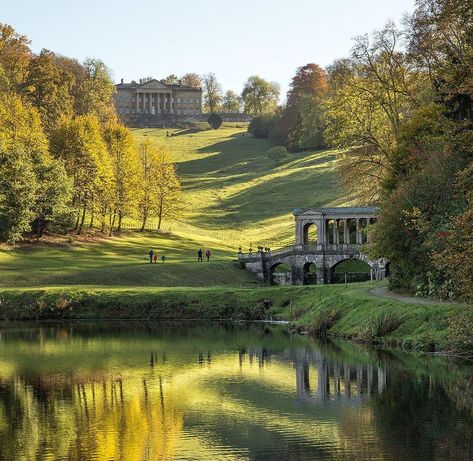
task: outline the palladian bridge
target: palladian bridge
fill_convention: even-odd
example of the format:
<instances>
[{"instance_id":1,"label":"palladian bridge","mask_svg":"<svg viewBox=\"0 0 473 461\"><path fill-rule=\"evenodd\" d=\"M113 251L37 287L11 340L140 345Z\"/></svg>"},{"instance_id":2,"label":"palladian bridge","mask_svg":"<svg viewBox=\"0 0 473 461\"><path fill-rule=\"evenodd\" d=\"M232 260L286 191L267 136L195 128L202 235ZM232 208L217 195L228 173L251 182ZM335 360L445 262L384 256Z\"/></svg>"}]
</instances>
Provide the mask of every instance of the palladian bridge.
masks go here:
<instances>
[{"instance_id":1,"label":"palladian bridge","mask_svg":"<svg viewBox=\"0 0 473 461\"><path fill-rule=\"evenodd\" d=\"M258 251L246 253L239 252L238 257L241 266L251 272L256 273L259 278L270 284L290 285L317 284L333 283L334 279L336 266L340 263L347 260L362 260L369 266L368 270L372 278L381 279L386 276L386 261L382 259L370 259L363 251L363 245L370 242L369 225L376 222L377 207L334 207L317 209L311 208L294 210L295 222L295 245L275 250L259 247ZM290 266L287 272L274 272L281 265Z\"/></svg>"}]
</instances>

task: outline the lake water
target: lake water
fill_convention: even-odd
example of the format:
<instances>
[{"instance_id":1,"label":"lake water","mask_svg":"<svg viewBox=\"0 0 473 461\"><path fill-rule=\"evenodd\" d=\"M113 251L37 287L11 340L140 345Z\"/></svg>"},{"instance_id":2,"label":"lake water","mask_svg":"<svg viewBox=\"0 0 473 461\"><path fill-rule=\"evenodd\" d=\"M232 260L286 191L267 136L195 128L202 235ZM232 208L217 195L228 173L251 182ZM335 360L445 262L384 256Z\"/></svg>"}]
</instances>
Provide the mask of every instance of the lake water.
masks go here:
<instances>
[{"instance_id":1,"label":"lake water","mask_svg":"<svg viewBox=\"0 0 473 461\"><path fill-rule=\"evenodd\" d=\"M449 460L473 460L473 367L407 353L368 350L345 342L319 343L300 336L290 336L283 327L260 324L243 325L211 323L123 323L66 324L40 327L20 325L0 326L0 460L140 460Z\"/></svg>"}]
</instances>

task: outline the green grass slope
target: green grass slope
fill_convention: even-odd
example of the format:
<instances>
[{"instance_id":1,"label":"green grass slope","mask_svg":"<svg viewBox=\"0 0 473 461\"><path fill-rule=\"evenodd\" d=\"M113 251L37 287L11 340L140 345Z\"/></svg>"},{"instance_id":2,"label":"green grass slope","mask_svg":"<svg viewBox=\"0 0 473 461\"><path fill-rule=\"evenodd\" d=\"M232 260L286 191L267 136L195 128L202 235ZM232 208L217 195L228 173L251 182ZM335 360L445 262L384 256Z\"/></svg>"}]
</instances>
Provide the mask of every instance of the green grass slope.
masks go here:
<instances>
[{"instance_id":1,"label":"green grass slope","mask_svg":"<svg viewBox=\"0 0 473 461\"><path fill-rule=\"evenodd\" d=\"M268 141L253 138L244 128L227 125L218 130L208 130L196 132L156 129L132 130L138 141L146 136L169 147L177 164L183 187L182 212L176 221L164 221L164 229L173 232L169 234L126 232L111 239L95 239L70 242L65 239L56 244L28 244L0 248L0 287L42 287L65 286L113 287L142 287L208 286L219 285L246 286L256 284L255 278L233 264L238 247L260 244L274 248L293 242L293 222L292 209L296 207L342 205L348 202L340 189L335 172L336 152L322 151L291 154L277 166L267 158ZM150 247L167 257L166 263L150 267L145 260ZM211 263L197 263L196 253L199 247L210 248L213 254ZM127 224L134 224L129 218Z\"/></svg>"}]
</instances>

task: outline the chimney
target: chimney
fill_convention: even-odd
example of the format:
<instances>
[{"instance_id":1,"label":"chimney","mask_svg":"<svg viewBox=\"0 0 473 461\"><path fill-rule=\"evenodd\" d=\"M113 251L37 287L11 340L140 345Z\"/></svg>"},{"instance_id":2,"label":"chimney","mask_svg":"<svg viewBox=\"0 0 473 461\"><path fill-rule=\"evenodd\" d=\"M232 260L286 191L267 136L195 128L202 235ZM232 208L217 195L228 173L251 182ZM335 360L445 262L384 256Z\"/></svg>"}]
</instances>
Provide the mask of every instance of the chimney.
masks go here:
<instances>
[{"instance_id":1,"label":"chimney","mask_svg":"<svg viewBox=\"0 0 473 461\"><path fill-rule=\"evenodd\" d=\"M124 82L124 80L122 77L121 79L121 84L125 83Z\"/></svg>"},{"instance_id":2,"label":"chimney","mask_svg":"<svg viewBox=\"0 0 473 461\"><path fill-rule=\"evenodd\" d=\"M140 78L140 84L144 83L143 82L143 79Z\"/></svg>"}]
</instances>

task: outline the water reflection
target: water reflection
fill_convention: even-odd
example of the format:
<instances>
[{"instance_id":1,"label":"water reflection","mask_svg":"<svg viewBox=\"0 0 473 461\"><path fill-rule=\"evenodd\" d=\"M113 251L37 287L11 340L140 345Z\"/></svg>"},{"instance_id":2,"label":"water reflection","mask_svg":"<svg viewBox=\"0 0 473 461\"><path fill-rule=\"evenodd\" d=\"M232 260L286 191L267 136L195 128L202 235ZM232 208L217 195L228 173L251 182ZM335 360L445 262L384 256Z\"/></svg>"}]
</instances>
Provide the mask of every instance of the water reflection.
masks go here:
<instances>
[{"instance_id":1,"label":"water reflection","mask_svg":"<svg viewBox=\"0 0 473 461\"><path fill-rule=\"evenodd\" d=\"M249 459L255 460L362 459L472 459L473 399L471 367L407 354L370 351L345 343L315 343L305 338L288 336L281 328L256 325L187 324L167 323L155 326L123 322L117 325L81 324L46 327L4 327L0 329L0 459L11 460L61 459L68 460L96 460Z\"/></svg>"}]
</instances>

